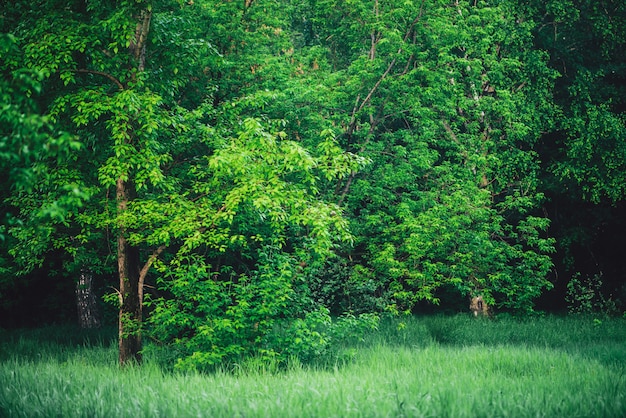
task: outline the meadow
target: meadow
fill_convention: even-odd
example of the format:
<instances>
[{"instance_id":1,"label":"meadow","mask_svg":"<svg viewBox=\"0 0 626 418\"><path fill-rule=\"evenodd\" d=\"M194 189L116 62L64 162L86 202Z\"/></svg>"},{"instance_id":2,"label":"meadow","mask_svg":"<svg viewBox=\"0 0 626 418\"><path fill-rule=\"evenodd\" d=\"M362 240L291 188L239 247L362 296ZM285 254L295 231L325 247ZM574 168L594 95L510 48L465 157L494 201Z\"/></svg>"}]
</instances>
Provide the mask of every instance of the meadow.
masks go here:
<instances>
[{"instance_id":1,"label":"meadow","mask_svg":"<svg viewBox=\"0 0 626 418\"><path fill-rule=\"evenodd\" d=\"M173 372L163 367L160 358L147 352L144 366L119 369L114 329L83 333L65 326L15 331L0 330L0 416L7 417L620 417L626 416L626 318L596 320L584 317L536 317L523 320L507 317L485 320L460 316L429 316L382 320L379 329L358 340L336 346L332 354L316 363L304 365L295 359L283 368L249 359L229 368L206 374Z\"/></svg>"}]
</instances>

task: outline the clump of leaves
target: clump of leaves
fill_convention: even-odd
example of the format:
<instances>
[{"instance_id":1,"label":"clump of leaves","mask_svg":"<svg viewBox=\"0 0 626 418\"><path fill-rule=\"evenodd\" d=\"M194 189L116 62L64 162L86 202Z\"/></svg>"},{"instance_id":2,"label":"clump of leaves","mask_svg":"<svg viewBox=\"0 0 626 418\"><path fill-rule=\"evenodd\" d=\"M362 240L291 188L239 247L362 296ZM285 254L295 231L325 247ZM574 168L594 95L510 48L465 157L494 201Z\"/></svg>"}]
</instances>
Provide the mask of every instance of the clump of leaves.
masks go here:
<instances>
[{"instance_id":1,"label":"clump of leaves","mask_svg":"<svg viewBox=\"0 0 626 418\"><path fill-rule=\"evenodd\" d=\"M577 272L568 283L567 286L566 301L568 305L568 312L575 314L594 314L613 315L618 312L618 307L616 302L611 298L606 298L602 291L603 282L602 279L602 272L589 276L583 276Z\"/></svg>"}]
</instances>

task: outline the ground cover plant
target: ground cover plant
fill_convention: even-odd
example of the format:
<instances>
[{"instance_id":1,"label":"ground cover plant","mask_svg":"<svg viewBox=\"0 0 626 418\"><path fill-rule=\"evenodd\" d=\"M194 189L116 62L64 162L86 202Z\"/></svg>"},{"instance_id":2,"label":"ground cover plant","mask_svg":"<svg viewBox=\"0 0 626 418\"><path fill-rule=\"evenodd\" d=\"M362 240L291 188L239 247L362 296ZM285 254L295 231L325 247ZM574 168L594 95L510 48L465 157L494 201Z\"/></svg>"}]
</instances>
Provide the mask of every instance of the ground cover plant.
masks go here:
<instances>
[{"instance_id":1,"label":"ground cover plant","mask_svg":"<svg viewBox=\"0 0 626 418\"><path fill-rule=\"evenodd\" d=\"M486 320L460 316L427 316L384 319L377 330L369 333L359 340L338 341L324 358L304 363L294 357L286 366L249 359L209 373L166 371L162 358L146 353L143 367L120 367L117 363L117 346L115 330L78 334L69 328L52 328L24 331L2 331L0 338L0 415L14 417L87 416L150 417L154 416L269 417L285 416L294 417L444 416L457 417L622 417L626 412L626 324L624 319L595 319L588 317L537 317L525 320L506 317Z\"/></svg>"}]
</instances>

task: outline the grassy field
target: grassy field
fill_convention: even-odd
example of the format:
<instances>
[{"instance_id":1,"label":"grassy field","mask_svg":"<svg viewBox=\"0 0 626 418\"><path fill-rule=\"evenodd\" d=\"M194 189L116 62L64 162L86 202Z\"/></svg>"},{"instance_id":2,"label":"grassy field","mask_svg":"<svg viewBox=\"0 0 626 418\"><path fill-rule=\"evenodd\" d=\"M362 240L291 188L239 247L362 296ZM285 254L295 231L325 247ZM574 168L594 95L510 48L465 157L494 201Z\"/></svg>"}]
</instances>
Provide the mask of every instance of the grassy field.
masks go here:
<instances>
[{"instance_id":1,"label":"grassy field","mask_svg":"<svg viewBox=\"0 0 626 418\"><path fill-rule=\"evenodd\" d=\"M478 320L464 316L449 317L437 316L384 321L378 330L359 343L337 349L335 359L319 365L304 365L294 362L284 371L251 360L235 367L234 372L219 372L207 375L165 372L156 359L148 356L144 366L121 369L116 365L117 352L113 333L79 334L69 328L53 328L16 332L0 331L0 416L15 417L452 417L626 417L626 319L598 320L580 318L545 317L521 321L510 318Z\"/></svg>"}]
</instances>

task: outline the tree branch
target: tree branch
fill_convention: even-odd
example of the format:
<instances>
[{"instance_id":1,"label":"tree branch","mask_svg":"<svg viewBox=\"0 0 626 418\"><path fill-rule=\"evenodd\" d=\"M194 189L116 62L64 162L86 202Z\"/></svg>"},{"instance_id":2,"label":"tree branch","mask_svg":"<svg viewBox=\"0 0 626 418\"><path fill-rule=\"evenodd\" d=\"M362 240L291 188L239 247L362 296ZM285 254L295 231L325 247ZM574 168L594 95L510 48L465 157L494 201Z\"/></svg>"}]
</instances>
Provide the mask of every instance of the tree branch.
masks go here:
<instances>
[{"instance_id":1,"label":"tree branch","mask_svg":"<svg viewBox=\"0 0 626 418\"><path fill-rule=\"evenodd\" d=\"M375 118L370 114L370 126L366 139L362 145L358 153L362 153L365 149L376 127L380 120L380 113L383 110L379 110L379 115ZM350 176L349 176L338 200L337 206L341 206L342 205L354 179L357 173L356 171L351 171ZM336 193L338 190L337 186Z\"/></svg>"},{"instance_id":2,"label":"tree branch","mask_svg":"<svg viewBox=\"0 0 626 418\"><path fill-rule=\"evenodd\" d=\"M356 114L361 111L370 100L382 82L387 76L394 66L396 62L396 58L394 58L385 71L375 84L370 90L359 106L353 110L352 118L349 126L346 131L346 135L350 136L354 131L356 127ZM400 53L401 49L397 52Z\"/></svg>"},{"instance_id":3,"label":"tree branch","mask_svg":"<svg viewBox=\"0 0 626 418\"><path fill-rule=\"evenodd\" d=\"M167 247L166 245L162 245L156 249L149 258L148 260L141 270L139 276L138 291L139 289L139 303L142 304L143 302L144 289L144 285L145 279L149 270L151 266L155 260Z\"/></svg>"},{"instance_id":4,"label":"tree branch","mask_svg":"<svg viewBox=\"0 0 626 418\"><path fill-rule=\"evenodd\" d=\"M110 74L104 72L93 70L83 69L79 69L74 71L81 73L91 74L103 76L111 81L117 86L119 90L124 90L124 87L122 83L116 78Z\"/></svg>"},{"instance_id":5,"label":"tree branch","mask_svg":"<svg viewBox=\"0 0 626 418\"><path fill-rule=\"evenodd\" d=\"M350 137L356 128L356 114L362 110L368 104L372 97L379 87L382 82L388 75L395 65L397 58L393 58L385 71L370 90L367 95L358 106L360 95L358 95L356 101L355 106L352 112L350 124L344 133ZM423 14L423 9L425 0L421 1L419 13L409 26L403 38L403 42L407 41L411 35L415 26L420 20ZM338 205L341 206L347 194L356 175L356 172L352 172L349 177L342 191L338 201ZM371 120L369 132L366 141L362 146L360 152L362 152L369 141L369 138L373 132L376 124L374 120ZM397 52L397 56L404 50L401 46ZM405 74L408 68L411 58L410 58L406 68L402 74ZM374 38L372 38L372 51L375 47ZM370 50L370 59L374 59L374 54ZM378 2L375 3L377 8Z\"/></svg>"},{"instance_id":6,"label":"tree branch","mask_svg":"<svg viewBox=\"0 0 626 418\"><path fill-rule=\"evenodd\" d=\"M426 0L422 0L421 4L420 5L420 9L418 14L409 27L403 39L405 42L409 39L408 38L412 32L414 27L419 21L423 15L423 9L425 1Z\"/></svg>"},{"instance_id":7,"label":"tree branch","mask_svg":"<svg viewBox=\"0 0 626 418\"><path fill-rule=\"evenodd\" d=\"M348 135L352 134L356 126L356 113L360 112L371 99L383 80L386 78L395 65L397 58L394 58L388 66L386 70L371 89L358 107L355 104L355 109L353 110L350 124L345 133ZM416 18L412 22L404 35L403 40L405 43L409 38L414 28L421 18L423 14L423 9L425 0L422 1L419 12ZM404 50L401 46L397 52L397 56ZM370 54L370 59L373 59L371 52ZM359 99L357 96L357 104Z\"/></svg>"}]
</instances>

